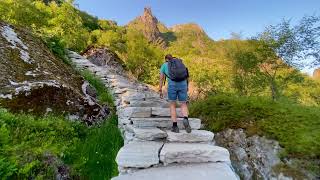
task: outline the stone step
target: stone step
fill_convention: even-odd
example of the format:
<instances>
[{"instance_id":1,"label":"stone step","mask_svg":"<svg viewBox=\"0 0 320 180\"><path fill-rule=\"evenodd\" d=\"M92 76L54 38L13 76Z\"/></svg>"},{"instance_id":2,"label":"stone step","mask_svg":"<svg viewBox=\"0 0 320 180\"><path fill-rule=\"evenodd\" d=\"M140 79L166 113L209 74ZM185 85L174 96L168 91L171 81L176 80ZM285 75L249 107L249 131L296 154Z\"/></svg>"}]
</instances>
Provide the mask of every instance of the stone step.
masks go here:
<instances>
[{"instance_id":1,"label":"stone step","mask_svg":"<svg viewBox=\"0 0 320 180\"><path fill-rule=\"evenodd\" d=\"M163 167L159 167L140 170L131 174L127 174L112 178L112 180L237 180L239 179L235 174L229 164L225 163L201 163L199 164L193 164L175 165Z\"/></svg>"},{"instance_id":2,"label":"stone step","mask_svg":"<svg viewBox=\"0 0 320 180\"><path fill-rule=\"evenodd\" d=\"M118 153L116 159L116 161L119 167L126 168L145 168L149 167L153 165L159 164L159 152L163 145L163 143L161 142L150 141L140 142L136 141L132 141L121 148Z\"/></svg>"},{"instance_id":3,"label":"stone step","mask_svg":"<svg viewBox=\"0 0 320 180\"><path fill-rule=\"evenodd\" d=\"M130 101L130 103L126 103L126 106L133 107L160 107L167 108L169 107L169 103L168 103L163 100L157 100L151 99L153 100L137 101Z\"/></svg>"},{"instance_id":4,"label":"stone step","mask_svg":"<svg viewBox=\"0 0 320 180\"><path fill-rule=\"evenodd\" d=\"M152 107L152 116L168 117L172 116L171 115L170 110L170 108L153 107ZM183 117L182 113L180 108L178 108L176 109L177 115L177 117Z\"/></svg>"},{"instance_id":5,"label":"stone step","mask_svg":"<svg viewBox=\"0 0 320 180\"><path fill-rule=\"evenodd\" d=\"M216 162L224 162L231 163L230 161L230 157L229 153L227 149L221 147L208 144L196 143L166 143L161 150L160 155L160 161L165 165L173 163L193 163Z\"/></svg>"},{"instance_id":6,"label":"stone step","mask_svg":"<svg viewBox=\"0 0 320 180\"><path fill-rule=\"evenodd\" d=\"M203 142L208 143L212 142L214 137L214 133L210 132L211 131L199 130L194 130L190 133L188 133L184 130L180 130L180 132L178 133L170 132L172 131L168 130L166 131L167 135L167 141L172 142L183 142L192 143Z\"/></svg>"},{"instance_id":7,"label":"stone step","mask_svg":"<svg viewBox=\"0 0 320 180\"><path fill-rule=\"evenodd\" d=\"M138 127L142 128L151 127L166 128L170 129L172 126L172 122L170 118L155 118L149 117L151 118L133 118L129 119L131 120L134 127ZM189 122L192 129L200 129L201 125L201 120L196 118L189 118ZM177 118L178 126L180 129L184 129L184 127L182 121L183 119L181 118Z\"/></svg>"},{"instance_id":8,"label":"stone step","mask_svg":"<svg viewBox=\"0 0 320 180\"><path fill-rule=\"evenodd\" d=\"M122 118L125 117L135 118L136 116L136 118L151 117L151 108L149 107L124 107L126 108L119 109L118 112L118 116Z\"/></svg>"},{"instance_id":9,"label":"stone step","mask_svg":"<svg viewBox=\"0 0 320 180\"><path fill-rule=\"evenodd\" d=\"M134 134L134 137L140 140L145 140L150 141L163 139L167 137L167 133L165 131L161 130L158 128L139 128L133 127L132 130Z\"/></svg>"}]
</instances>

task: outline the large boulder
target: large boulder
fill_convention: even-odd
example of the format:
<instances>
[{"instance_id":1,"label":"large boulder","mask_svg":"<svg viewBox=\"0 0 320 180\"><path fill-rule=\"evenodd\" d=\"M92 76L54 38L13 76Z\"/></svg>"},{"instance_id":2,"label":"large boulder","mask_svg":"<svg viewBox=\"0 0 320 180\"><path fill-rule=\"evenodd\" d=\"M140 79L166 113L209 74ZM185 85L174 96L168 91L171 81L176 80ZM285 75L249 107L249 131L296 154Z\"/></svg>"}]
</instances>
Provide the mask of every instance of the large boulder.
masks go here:
<instances>
[{"instance_id":1,"label":"large boulder","mask_svg":"<svg viewBox=\"0 0 320 180\"><path fill-rule=\"evenodd\" d=\"M52 113L63 114L71 118L81 119L90 124L100 119L104 119L108 113L108 109L99 105L91 95L94 94L88 83L69 66L64 63L61 59L56 58L43 42L38 38L31 34L28 30L17 28L5 23L0 22L0 98L0 106L15 112L20 112L20 111L33 113L37 115L43 115L47 113Z\"/></svg>"},{"instance_id":2,"label":"large boulder","mask_svg":"<svg viewBox=\"0 0 320 180\"><path fill-rule=\"evenodd\" d=\"M108 65L109 67L113 67L110 69L115 69L117 74L121 74L125 72L123 68L124 64L124 62L118 57L116 53L112 52L112 51L105 47L99 47L89 46L82 54L83 56L89 60L89 61L98 66L104 66Z\"/></svg>"},{"instance_id":3,"label":"large boulder","mask_svg":"<svg viewBox=\"0 0 320 180\"><path fill-rule=\"evenodd\" d=\"M217 145L222 146L228 149L230 153L232 164L236 171L242 179L316 179L312 174L305 171L303 169L295 159L291 159L286 158L286 160L282 161L279 156L283 150L277 141L258 136L259 135L248 136L243 129L228 129L221 132L215 134L215 141Z\"/></svg>"}]
</instances>

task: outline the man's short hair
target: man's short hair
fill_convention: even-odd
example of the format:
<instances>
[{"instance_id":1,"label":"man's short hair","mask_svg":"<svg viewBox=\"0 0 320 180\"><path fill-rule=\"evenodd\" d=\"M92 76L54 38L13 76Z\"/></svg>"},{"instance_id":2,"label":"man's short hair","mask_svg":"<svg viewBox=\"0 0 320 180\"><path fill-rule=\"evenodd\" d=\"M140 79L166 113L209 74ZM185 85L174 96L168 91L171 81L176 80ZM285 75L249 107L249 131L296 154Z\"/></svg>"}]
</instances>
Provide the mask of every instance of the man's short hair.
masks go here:
<instances>
[{"instance_id":1,"label":"man's short hair","mask_svg":"<svg viewBox=\"0 0 320 180\"><path fill-rule=\"evenodd\" d=\"M174 57L170 54L167 54L165 57L166 61L168 59L169 60L173 58Z\"/></svg>"}]
</instances>

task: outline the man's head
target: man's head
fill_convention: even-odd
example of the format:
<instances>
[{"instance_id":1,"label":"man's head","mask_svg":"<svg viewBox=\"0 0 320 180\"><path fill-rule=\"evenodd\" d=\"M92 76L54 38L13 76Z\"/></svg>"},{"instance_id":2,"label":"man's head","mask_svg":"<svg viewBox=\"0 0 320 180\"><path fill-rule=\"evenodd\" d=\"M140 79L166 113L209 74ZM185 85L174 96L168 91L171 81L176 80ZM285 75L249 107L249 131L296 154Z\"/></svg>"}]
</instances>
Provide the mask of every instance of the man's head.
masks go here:
<instances>
[{"instance_id":1,"label":"man's head","mask_svg":"<svg viewBox=\"0 0 320 180\"><path fill-rule=\"evenodd\" d=\"M173 59L173 56L171 54L167 54L165 57L166 62L167 61Z\"/></svg>"}]
</instances>

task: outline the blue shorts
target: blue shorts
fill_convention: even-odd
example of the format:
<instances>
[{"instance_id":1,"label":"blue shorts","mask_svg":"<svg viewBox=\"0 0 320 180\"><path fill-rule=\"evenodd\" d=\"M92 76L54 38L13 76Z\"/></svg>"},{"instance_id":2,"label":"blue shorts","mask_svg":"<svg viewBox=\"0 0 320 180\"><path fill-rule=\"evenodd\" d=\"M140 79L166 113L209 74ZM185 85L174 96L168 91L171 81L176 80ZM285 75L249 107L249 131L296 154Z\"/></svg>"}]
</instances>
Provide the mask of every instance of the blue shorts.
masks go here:
<instances>
[{"instance_id":1,"label":"blue shorts","mask_svg":"<svg viewBox=\"0 0 320 180\"><path fill-rule=\"evenodd\" d=\"M186 81L178 82L173 82L173 81L168 83L168 100L172 102L174 102L178 100L180 102L187 102L188 95L187 93L188 89L187 87L187 83Z\"/></svg>"}]
</instances>

